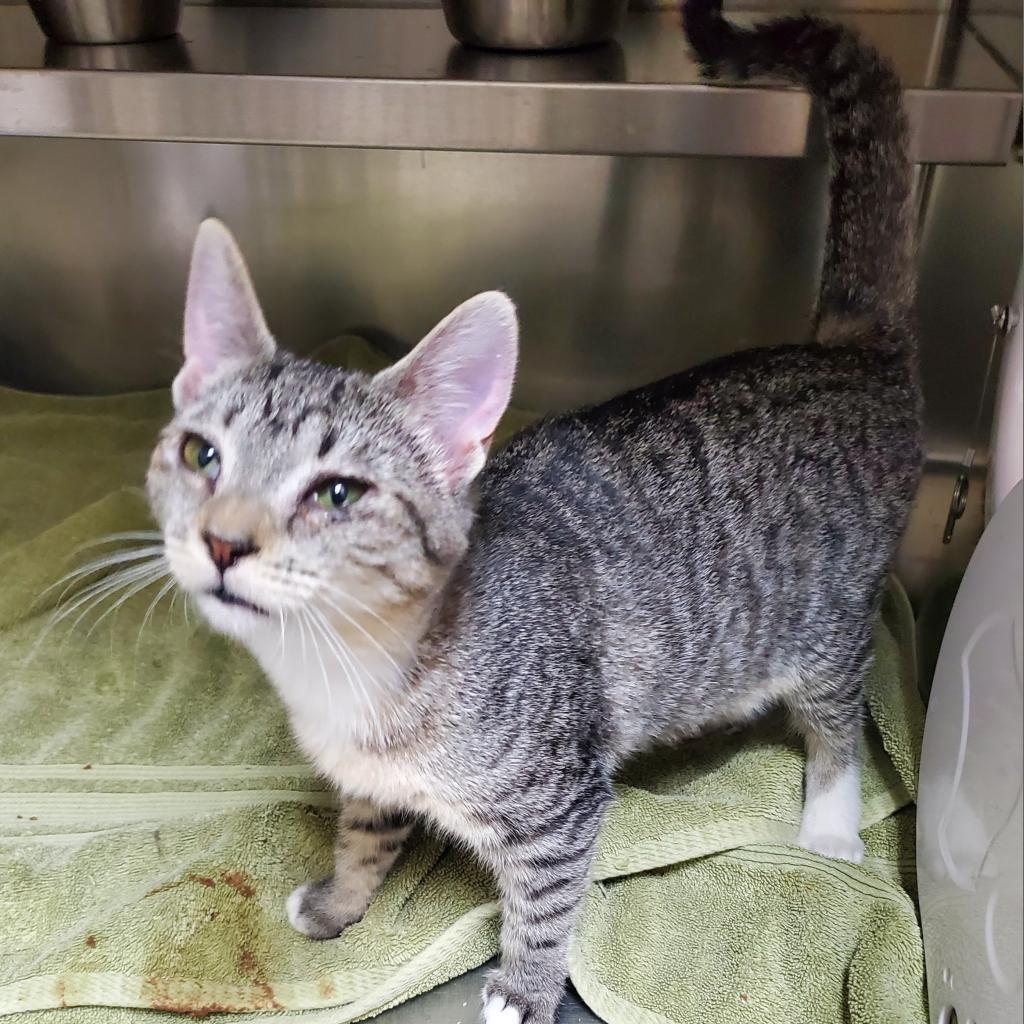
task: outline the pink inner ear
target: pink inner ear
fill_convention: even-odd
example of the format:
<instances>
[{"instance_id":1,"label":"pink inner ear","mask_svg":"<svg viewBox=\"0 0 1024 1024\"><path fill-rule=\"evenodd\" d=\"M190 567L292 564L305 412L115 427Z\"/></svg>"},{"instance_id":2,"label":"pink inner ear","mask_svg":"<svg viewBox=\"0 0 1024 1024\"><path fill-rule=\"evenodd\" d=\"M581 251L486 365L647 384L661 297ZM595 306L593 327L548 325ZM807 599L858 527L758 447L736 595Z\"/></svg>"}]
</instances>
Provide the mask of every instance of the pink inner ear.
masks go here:
<instances>
[{"instance_id":1,"label":"pink inner ear","mask_svg":"<svg viewBox=\"0 0 1024 1024\"><path fill-rule=\"evenodd\" d=\"M507 357L506 340L500 332L500 326L487 324L495 333L484 338L473 338L477 342L484 341L461 365L457 353L451 377L465 388L465 415L460 431L469 441L480 444L493 433L507 406L513 382L514 362L510 365Z\"/></svg>"},{"instance_id":2,"label":"pink inner ear","mask_svg":"<svg viewBox=\"0 0 1024 1024\"><path fill-rule=\"evenodd\" d=\"M173 383L172 394L175 405L180 408L194 400L200 392L204 375L202 366L194 359L188 359L177 375Z\"/></svg>"},{"instance_id":3,"label":"pink inner ear","mask_svg":"<svg viewBox=\"0 0 1024 1024\"><path fill-rule=\"evenodd\" d=\"M510 300L499 292L481 294L461 305L434 329L404 360L380 376L393 382L413 413L426 421L446 457L445 474L453 486L468 482L481 470L490 441L509 401L515 373L518 331L515 310Z\"/></svg>"},{"instance_id":4,"label":"pink inner ear","mask_svg":"<svg viewBox=\"0 0 1024 1024\"><path fill-rule=\"evenodd\" d=\"M187 361L174 385L174 399L179 404L192 400L206 382L224 371L272 358L276 347L267 328L242 257L230 233L217 220L206 220L200 227L193 247L185 311L184 350Z\"/></svg>"}]
</instances>

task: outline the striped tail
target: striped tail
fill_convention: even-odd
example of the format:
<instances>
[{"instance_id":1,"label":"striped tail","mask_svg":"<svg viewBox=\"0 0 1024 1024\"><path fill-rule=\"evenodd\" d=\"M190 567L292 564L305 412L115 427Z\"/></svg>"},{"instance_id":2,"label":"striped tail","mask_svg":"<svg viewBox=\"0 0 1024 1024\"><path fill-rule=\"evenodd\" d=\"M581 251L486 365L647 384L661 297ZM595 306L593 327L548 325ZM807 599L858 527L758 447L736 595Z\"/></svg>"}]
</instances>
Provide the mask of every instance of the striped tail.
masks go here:
<instances>
[{"instance_id":1,"label":"striped tail","mask_svg":"<svg viewBox=\"0 0 1024 1024\"><path fill-rule=\"evenodd\" d=\"M912 173L907 153L907 123L896 73L878 52L845 27L810 16L780 18L743 30L722 18L721 0L686 0L682 11L685 33L708 76L723 74L741 79L756 75L775 75L803 86L823 104L831 162L830 204L824 263L815 320L815 338L821 342L907 346L913 345L914 263L914 212L911 202Z\"/></svg>"}]
</instances>

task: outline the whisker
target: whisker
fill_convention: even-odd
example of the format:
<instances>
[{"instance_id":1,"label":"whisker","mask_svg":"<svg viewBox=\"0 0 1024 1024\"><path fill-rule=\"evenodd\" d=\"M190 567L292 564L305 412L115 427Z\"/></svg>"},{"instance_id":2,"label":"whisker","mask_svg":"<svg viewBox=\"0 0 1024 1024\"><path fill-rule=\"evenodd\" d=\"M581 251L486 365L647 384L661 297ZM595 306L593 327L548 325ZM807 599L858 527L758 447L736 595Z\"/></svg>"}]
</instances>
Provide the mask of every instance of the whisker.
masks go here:
<instances>
[{"instance_id":1,"label":"whisker","mask_svg":"<svg viewBox=\"0 0 1024 1024\"><path fill-rule=\"evenodd\" d=\"M97 593L92 594L77 617L68 629L66 636L71 636L85 618L105 601L107 597L133 586L140 581L152 582L159 578L159 571L155 568L149 567L147 572L133 576L129 579L119 579L116 584L102 589ZM80 605L75 605L68 609L69 615ZM65 615L58 622L69 616Z\"/></svg>"},{"instance_id":2,"label":"whisker","mask_svg":"<svg viewBox=\"0 0 1024 1024\"><path fill-rule=\"evenodd\" d=\"M161 600L175 585L176 581L170 577L159 591L148 607L139 630L135 645L136 659L144 630L149 622L154 611ZM173 608L173 600L170 607Z\"/></svg>"},{"instance_id":3,"label":"whisker","mask_svg":"<svg viewBox=\"0 0 1024 1024\"><path fill-rule=\"evenodd\" d=\"M135 638L135 659L138 663L138 649L142 642L142 635L145 631L145 627L150 623L150 618L157 606L168 592L174 587L173 577L157 592L157 596L150 602L150 607L145 609L145 613L142 617L142 624L138 629L138 634ZM174 610L174 600L177 596L176 590L167 609L168 615ZM111 641L113 642L113 635Z\"/></svg>"},{"instance_id":4,"label":"whisker","mask_svg":"<svg viewBox=\"0 0 1024 1024\"><path fill-rule=\"evenodd\" d=\"M373 617L392 633L407 649L410 654L414 656L417 652L413 644L380 614L352 594L325 580L320 580L321 586L328 591L338 597L352 602L361 610Z\"/></svg>"},{"instance_id":5,"label":"whisker","mask_svg":"<svg viewBox=\"0 0 1024 1024\"><path fill-rule=\"evenodd\" d=\"M35 600L34 604L38 604L44 597L54 589L64 583L68 584L57 599L58 605L74 585L74 581L103 569L117 565L140 560L163 553L163 545L151 545L131 551L122 550L84 564L71 571L45 588Z\"/></svg>"},{"instance_id":6,"label":"whisker","mask_svg":"<svg viewBox=\"0 0 1024 1024\"><path fill-rule=\"evenodd\" d=\"M303 614L299 614L297 618L297 622L299 626L300 633L301 651L302 662L305 667L307 661L305 621Z\"/></svg>"},{"instance_id":7,"label":"whisker","mask_svg":"<svg viewBox=\"0 0 1024 1024\"><path fill-rule=\"evenodd\" d=\"M85 605L84 615L109 595L114 592L152 574L154 580L164 571L159 568L164 559L158 558L143 565L136 565L119 571L92 583L75 595L67 605L55 608L25 660L26 665L32 661L51 632L78 609ZM81 615L71 628L71 633L81 620Z\"/></svg>"},{"instance_id":8,"label":"whisker","mask_svg":"<svg viewBox=\"0 0 1024 1024\"><path fill-rule=\"evenodd\" d=\"M313 637L313 647L321 668L324 688L327 695L329 712L333 722L334 716L333 697L330 686L327 673L326 666L321 655L319 646ZM310 625L311 631L316 625L315 621L310 618ZM303 613L308 615L308 612Z\"/></svg>"},{"instance_id":9,"label":"whisker","mask_svg":"<svg viewBox=\"0 0 1024 1024\"><path fill-rule=\"evenodd\" d=\"M80 550L85 548L115 541L137 539L144 540L163 537L161 530L155 528L150 530L128 531L120 531L100 536L84 543L75 550Z\"/></svg>"},{"instance_id":10,"label":"whisker","mask_svg":"<svg viewBox=\"0 0 1024 1024\"><path fill-rule=\"evenodd\" d=\"M379 680L366 671L365 666L347 646L320 610L312 606L308 611L318 617L322 627L325 631L325 635L339 665L343 670L353 690L357 687L367 709L375 716L376 707L362 678L364 674L370 677L375 685L379 685Z\"/></svg>"},{"instance_id":11,"label":"whisker","mask_svg":"<svg viewBox=\"0 0 1024 1024\"><path fill-rule=\"evenodd\" d=\"M163 558L154 558L144 564L132 566L118 571L91 583L73 596L68 603L55 608L52 618L52 625L57 625L84 604L88 603L92 598L101 597L107 593L129 584L153 571L163 562Z\"/></svg>"},{"instance_id":12,"label":"whisker","mask_svg":"<svg viewBox=\"0 0 1024 1024\"><path fill-rule=\"evenodd\" d=\"M407 670L402 668L398 663L379 641L375 638L355 619L337 604L324 596L325 603L357 630L388 660L400 678L404 677Z\"/></svg>"},{"instance_id":13,"label":"whisker","mask_svg":"<svg viewBox=\"0 0 1024 1024\"><path fill-rule=\"evenodd\" d=\"M374 717L377 718L377 701L370 695L370 688L364 680L368 680L373 687L378 690L382 689L380 677L368 670L366 664L353 648L346 644L342 636L329 620L327 616L321 609L315 608L316 613L321 617L325 627L334 639L336 649L344 658L351 671L350 675L346 669L346 673L351 683L358 687L360 693Z\"/></svg>"},{"instance_id":14,"label":"whisker","mask_svg":"<svg viewBox=\"0 0 1024 1024\"><path fill-rule=\"evenodd\" d=\"M71 558L85 550L106 544L123 541L154 542L163 542L163 536L161 530L153 530L149 531L124 531L107 534L83 543L74 548L67 558Z\"/></svg>"},{"instance_id":15,"label":"whisker","mask_svg":"<svg viewBox=\"0 0 1024 1024\"><path fill-rule=\"evenodd\" d=\"M118 610L128 600L157 582L167 574L169 570L165 570L151 576L144 577L133 585L102 613L90 627L86 634L87 639L107 617ZM75 624L76 625L87 612L83 612Z\"/></svg>"}]
</instances>

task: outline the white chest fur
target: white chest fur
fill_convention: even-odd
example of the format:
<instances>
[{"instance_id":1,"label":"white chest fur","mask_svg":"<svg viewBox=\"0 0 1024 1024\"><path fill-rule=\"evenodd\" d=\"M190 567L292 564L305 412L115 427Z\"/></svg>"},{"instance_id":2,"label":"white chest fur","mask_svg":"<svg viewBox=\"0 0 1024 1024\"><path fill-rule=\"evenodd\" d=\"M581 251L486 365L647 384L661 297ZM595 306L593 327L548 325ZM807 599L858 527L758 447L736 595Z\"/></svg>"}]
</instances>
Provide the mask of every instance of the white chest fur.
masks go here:
<instances>
[{"instance_id":1,"label":"white chest fur","mask_svg":"<svg viewBox=\"0 0 1024 1024\"><path fill-rule=\"evenodd\" d=\"M297 742L319 773L331 781L343 794L372 801L380 806L410 809L426 815L449 829L462 817L442 795L439 780L410 752L381 744L382 708L399 683L393 659L369 645L347 644L348 659L339 652L302 637L297 635L255 638L248 643L286 707Z\"/></svg>"}]
</instances>

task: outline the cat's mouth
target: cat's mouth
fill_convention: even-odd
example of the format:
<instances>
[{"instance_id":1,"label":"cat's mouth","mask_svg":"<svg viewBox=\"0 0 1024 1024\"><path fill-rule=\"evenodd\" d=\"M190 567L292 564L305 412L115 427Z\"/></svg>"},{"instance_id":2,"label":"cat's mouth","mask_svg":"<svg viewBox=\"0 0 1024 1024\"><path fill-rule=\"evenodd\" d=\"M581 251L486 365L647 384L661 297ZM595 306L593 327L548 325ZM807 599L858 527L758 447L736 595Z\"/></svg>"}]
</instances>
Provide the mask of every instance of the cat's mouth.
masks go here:
<instances>
[{"instance_id":1,"label":"cat's mouth","mask_svg":"<svg viewBox=\"0 0 1024 1024\"><path fill-rule=\"evenodd\" d=\"M269 612L255 604L228 591L222 583L221 587L207 592L213 597L225 604L241 608L265 617L269 617Z\"/></svg>"}]
</instances>

